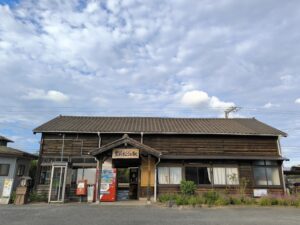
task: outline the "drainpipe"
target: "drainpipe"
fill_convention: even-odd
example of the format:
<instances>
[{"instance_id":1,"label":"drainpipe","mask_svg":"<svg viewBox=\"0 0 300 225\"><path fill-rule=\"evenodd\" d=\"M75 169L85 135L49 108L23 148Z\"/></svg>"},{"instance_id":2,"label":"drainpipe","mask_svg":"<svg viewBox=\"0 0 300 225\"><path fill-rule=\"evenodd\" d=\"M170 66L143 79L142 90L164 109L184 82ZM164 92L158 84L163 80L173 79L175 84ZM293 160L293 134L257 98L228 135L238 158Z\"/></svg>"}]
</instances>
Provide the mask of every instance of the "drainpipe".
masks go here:
<instances>
[{"instance_id":1,"label":"drainpipe","mask_svg":"<svg viewBox=\"0 0 300 225\"><path fill-rule=\"evenodd\" d=\"M285 183L285 179L283 171L283 162L282 160L281 171L282 183L284 191L284 194L287 194L286 184ZM282 152L280 142L280 136L278 136L277 142L278 152L280 156L282 156Z\"/></svg>"},{"instance_id":2,"label":"drainpipe","mask_svg":"<svg viewBox=\"0 0 300 225\"><path fill-rule=\"evenodd\" d=\"M63 162L64 149L65 135L64 133L62 136L62 143L61 156L61 162Z\"/></svg>"},{"instance_id":3,"label":"drainpipe","mask_svg":"<svg viewBox=\"0 0 300 225\"><path fill-rule=\"evenodd\" d=\"M159 157L162 155L159 155L157 163L155 165L155 175L154 173L155 177L154 175L155 180L154 185L154 202L157 202L157 167L160 162L161 158Z\"/></svg>"},{"instance_id":4,"label":"drainpipe","mask_svg":"<svg viewBox=\"0 0 300 225\"><path fill-rule=\"evenodd\" d=\"M143 136L144 134L145 133L141 132L141 142L140 140L141 144L143 144Z\"/></svg>"},{"instance_id":5,"label":"drainpipe","mask_svg":"<svg viewBox=\"0 0 300 225\"><path fill-rule=\"evenodd\" d=\"M102 141L101 137L101 133L99 132L97 132L98 138L98 148L102 147L101 146L101 141Z\"/></svg>"}]
</instances>

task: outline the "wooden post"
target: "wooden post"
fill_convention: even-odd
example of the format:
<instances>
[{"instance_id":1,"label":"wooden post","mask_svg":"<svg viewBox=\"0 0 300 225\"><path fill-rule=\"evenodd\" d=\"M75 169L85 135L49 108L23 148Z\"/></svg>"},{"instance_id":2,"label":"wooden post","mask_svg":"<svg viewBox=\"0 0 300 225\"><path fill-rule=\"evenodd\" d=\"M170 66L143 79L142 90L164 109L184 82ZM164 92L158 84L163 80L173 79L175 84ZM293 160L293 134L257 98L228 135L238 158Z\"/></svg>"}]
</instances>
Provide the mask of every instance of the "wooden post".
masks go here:
<instances>
[{"instance_id":1,"label":"wooden post","mask_svg":"<svg viewBox=\"0 0 300 225\"><path fill-rule=\"evenodd\" d=\"M151 194L150 191L151 193L150 189L151 173L151 166L150 168L151 164L150 165L151 161L151 156L152 155L148 154L148 178L147 182L148 180L147 185L147 202L150 203L150 198Z\"/></svg>"},{"instance_id":2,"label":"wooden post","mask_svg":"<svg viewBox=\"0 0 300 225\"><path fill-rule=\"evenodd\" d=\"M99 166L100 164L99 159L95 159L97 160L96 170L95 183L95 202L97 202L98 204L99 200L99 185L98 181L99 177Z\"/></svg>"},{"instance_id":3,"label":"wooden post","mask_svg":"<svg viewBox=\"0 0 300 225\"><path fill-rule=\"evenodd\" d=\"M37 190L37 187L40 181L41 166L42 160L43 147L44 143L43 135L42 133L40 143L39 156L37 162L37 167L35 175L34 186L34 190Z\"/></svg>"},{"instance_id":4,"label":"wooden post","mask_svg":"<svg viewBox=\"0 0 300 225\"><path fill-rule=\"evenodd\" d=\"M99 161L98 178L98 183L97 198L98 198L97 201L98 202L100 203L101 201L100 196L101 198L101 186L102 170L103 159L102 157L97 161Z\"/></svg>"}]
</instances>

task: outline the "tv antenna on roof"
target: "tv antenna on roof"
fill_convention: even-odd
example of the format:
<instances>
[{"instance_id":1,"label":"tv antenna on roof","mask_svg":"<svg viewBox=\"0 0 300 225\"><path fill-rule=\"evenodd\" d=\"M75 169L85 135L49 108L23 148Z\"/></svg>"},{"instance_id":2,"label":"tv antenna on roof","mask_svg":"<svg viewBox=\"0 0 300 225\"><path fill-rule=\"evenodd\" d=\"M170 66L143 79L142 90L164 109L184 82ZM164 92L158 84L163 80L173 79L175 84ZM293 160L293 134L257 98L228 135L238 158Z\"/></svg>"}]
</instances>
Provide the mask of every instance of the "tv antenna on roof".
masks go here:
<instances>
[{"instance_id":1,"label":"tv antenna on roof","mask_svg":"<svg viewBox=\"0 0 300 225\"><path fill-rule=\"evenodd\" d=\"M229 115L230 113L239 111L241 108L242 107L233 106L228 108L224 111L225 115L225 118L228 119L229 117Z\"/></svg>"}]
</instances>

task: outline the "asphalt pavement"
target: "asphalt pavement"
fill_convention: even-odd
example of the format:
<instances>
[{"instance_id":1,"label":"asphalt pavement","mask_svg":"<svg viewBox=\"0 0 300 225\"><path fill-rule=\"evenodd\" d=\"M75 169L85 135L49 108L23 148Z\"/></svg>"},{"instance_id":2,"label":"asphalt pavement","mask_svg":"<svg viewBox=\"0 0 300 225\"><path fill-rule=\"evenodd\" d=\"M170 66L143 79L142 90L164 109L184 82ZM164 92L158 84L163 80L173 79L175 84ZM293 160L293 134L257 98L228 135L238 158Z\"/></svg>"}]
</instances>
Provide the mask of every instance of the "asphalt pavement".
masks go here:
<instances>
[{"instance_id":1,"label":"asphalt pavement","mask_svg":"<svg viewBox=\"0 0 300 225\"><path fill-rule=\"evenodd\" d=\"M7 205L0 205L0 225L84 225L114 225L118 224L127 225L215 225L283 225L300 225L300 209L289 207L247 207L201 208L189 209L169 208L158 206L124 206L104 205L104 206L84 204L61 204L57 205L53 204L32 204L23 206Z\"/></svg>"}]
</instances>

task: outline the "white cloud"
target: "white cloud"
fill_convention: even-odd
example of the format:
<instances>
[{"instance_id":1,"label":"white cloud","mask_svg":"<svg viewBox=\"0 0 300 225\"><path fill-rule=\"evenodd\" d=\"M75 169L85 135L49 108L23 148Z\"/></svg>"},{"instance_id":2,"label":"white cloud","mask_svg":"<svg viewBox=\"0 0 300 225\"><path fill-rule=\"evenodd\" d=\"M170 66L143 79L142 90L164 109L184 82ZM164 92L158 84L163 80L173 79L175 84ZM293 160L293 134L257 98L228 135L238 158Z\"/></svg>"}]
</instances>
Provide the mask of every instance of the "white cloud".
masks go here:
<instances>
[{"instance_id":1,"label":"white cloud","mask_svg":"<svg viewBox=\"0 0 300 225\"><path fill-rule=\"evenodd\" d=\"M243 54L248 52L256 45L254 41L248 40L246 41L242 41L244 42L239 43L236 45L236 49L235 49L238 55L239 54Z\"/></svg>"},{"instance_id":2,"label":"white cloud","mask_svg":"<svg viewBox=\"0 0 300 225\"><path fill-rule=\"evenodd\" d=\"M186 76L191 75L196 72L195 68L191 67L187 67L185 68L178 73L178 75L182 76Z\"/></svg>"},{"instance_id":3,"label":"white cloud","mask_svg":"<svg viewBox=\"0 0 300 225\"><path fill-rule=\"evenodd\" d=\"M284 75L280 76L280 80L285 81L287 82L292 80L293 78L293 76L288 74L286 75Z\"/></svg>"},{"instance_id":4,"label":"white cloud","mask_svg":"<svg viewBox=\"0 0 300 225\"><path fill-rule=\"evenodd\" d=\"M218 99L217 97L213 96L210 99L210 107L218 109L218 108L223 111L225 109L231 107L236 105L232 102L225 102Z\"/></svg>"},{"instance_id":5,"label":"white cloud","mask_svg":"<svg viewBox=\"0 0 300 225\"><path fill-rule=\"evenodd\" d=\"M195 106L204 105L202 104L207 104L210 100L210 99L207 93L202 91L194 90L193 91L189 91L185 93L182 97L181 102L186 105Z\"/></svg>"},{"instance_id":6,"label":"white cloud","mask_svg":"<svg viewBox=\"0 0 300 225\"><path fill-rule=\"evenodd\" d=\"M295 100L296 105L297 104L300 104L300 98L299 98Z\"/></svg>"},{"instance_id":7,"label":"white cloud","mask_svg":"<svg viewBox=\"0 0 300 225\"><path fill-rule=\"evenodd\" d=\"M295 115L291 114L281 125L282 114L264 114L260 111L247 111L247 107L256 108L265 105L273 107L278 104L288 111L296 111L298 105L294 104L294 97L299 95L300 72L299 61L299 32L295 24L299 24L300 18L299 12L300 2L296 0L289 4L283 4L279 1L270 2L257 0L246 1L234 0L210 1L170 1L162 0L144 1L130 0L124 1L114 0L104 1L86 0L57 1L47 0L40 1L23 0L12 6L4 6L0 3L0 80L2 85L0 89L0 102L4 105L13 105L16 113L7 114L7 108L0 107L6 119L0 119L0 128L5 127L18 135L22 134L31 138L32 123L37 125L58 114L78 114L76 107L82 107L81 114L100 113L111 115L114 111L124 115L133 115L142 111L157 116L207 116L211 117L218 116L223 109L238 102L245 109L240 112L249 117L257 116L276 127L284 127L288 121L294 126ZM16 130L16 121L20 124L21 118L31 129ZM68 110L56 109L51 103L68 103ZM293 139L289 145L300 146L299 139ZM29 87L39 88L25 94ZM214 108L206 113L203 108ZM32 112L20 115L20 112ZM269 104L270 99L277 99ZM284 22L279 18L285 18ZM43 109L42 113L37 111Z\"/></svg>"},{"instance_id":8,"label":"white cloud","mask_svg":"<svg viewBox=\"0 0 300 225\"><path fill-rule=\"evenodd\" d=\"M55 90L51 90L47 91L39 89L34 89L30 91L21 97L24 99L29 100L46 100L54 102L61 103L65 102L69 100L69 97L63 93Z\"/></svg>"},{"instance_id":9,"label":"white cloud","mask_svg":"<svg viewBox=\"0 0 300 225\"><path fill-rule=\"evenodd\" d=\"M276 107L280 107L280 105L278 104L274 104L270 102L266 103L263 107L264 108L269 108Z\"/></svg>"},{"instance_id":10,"label":"white cloud","mask_svg":"<svg viewBox=\"0 0 300 225\"><path fill-rule=\"evenodd\" d=\"M218 110L222 111L227 108L236 105L232 102L226 102L219 100L219 98L214 96L210 97L209 96L206 92L197 90L192 90L194 91L188 91L185 93L184 94L181 99L181 102L185 105L196 107L209 107Z\"/></svg>"}]
</instances>

